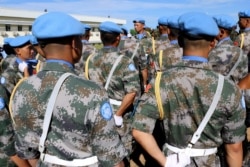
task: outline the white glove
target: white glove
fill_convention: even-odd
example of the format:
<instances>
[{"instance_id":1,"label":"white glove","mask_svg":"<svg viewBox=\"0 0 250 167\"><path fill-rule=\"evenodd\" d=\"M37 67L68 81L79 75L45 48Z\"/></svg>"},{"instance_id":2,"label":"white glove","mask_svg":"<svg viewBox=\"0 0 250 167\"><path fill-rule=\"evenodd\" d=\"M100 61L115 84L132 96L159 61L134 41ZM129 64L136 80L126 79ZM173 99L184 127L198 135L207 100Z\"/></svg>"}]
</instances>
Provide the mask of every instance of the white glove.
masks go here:
<instances>
[{"instance_id":1,"label":"white glove","mask_svg":"<svg viewBox=\"0 0 250 167\"><path fill-rule=\"evenodd\" d=\"M114 113L114 118L116 126L122 126L123 124L123 120L122 116L118 116L115 114Z\"/></svg>"},{"instance_id":2,"label":"white glove","mask_svg":"<svg viewBox=\"0 0 250 167\"><path fill-rule=\"evenodd\" d=\"M29 67L28 66L27 63L23 61L24 62L19 63L19 66L18 64L19 71L24 72L25 68Z\"/></svg>"},{"instance_id":3,"label":"white glove","mask_svg":"<svg viewBox=\"0 0 250 167\"><path fill-rule=\"evenodd\" d=\"M180 153L176 154L173 154L168 156L164 167L185 167L185 166L190 164L190 156L189 156L184 153Z\"/></svg>"}]
</instances>

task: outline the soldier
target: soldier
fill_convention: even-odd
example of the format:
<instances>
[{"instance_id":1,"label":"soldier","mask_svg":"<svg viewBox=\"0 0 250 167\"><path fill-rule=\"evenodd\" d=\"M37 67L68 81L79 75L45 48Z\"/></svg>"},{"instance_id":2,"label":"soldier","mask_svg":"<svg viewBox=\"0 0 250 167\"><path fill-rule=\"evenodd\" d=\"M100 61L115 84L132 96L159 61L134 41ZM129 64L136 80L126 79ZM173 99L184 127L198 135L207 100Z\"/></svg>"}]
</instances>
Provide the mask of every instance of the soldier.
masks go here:
<instances>
[{"instance_id":1,"label":"soldier","mask_svg":"<svg viewBox=\"0 0 250 167\"><path fill-rule=\"evenodd\" d=\"M241 97L241 93L238 87L231 81L219 74L214 72L209 65L207 60L209 52L215 44L214 38L218 35L219 31L217 26L212 17L202 13L196 12L190 12L180 16L179 21L180 32L179 41L180 46L183 47L183 61L157 76L154 88L144 94L140 100L141 102L134 117L133 128L132 133L134 137L151 156L155 158L160 165L165 167L202 166L216 167L220 166L219 158L216 156L217 148L224 141L227 154L227 159L229 166L242 167L242 142L245 137L245 128L244 124L245 116L245 112L240 102ZM163 148L163 154L158 147L154 139L151 134L157 119L162 119L165 131L162 135L166 142Z\"/></svg>"},{"instance_id":2,"label":"soldier","mask_svg":"<svg viewBox=\"0 0 250 167\"><path fill-rule=\"evenodd\" d=\"M134 101L140 94L140 88L138 71L136 69L133 60L129 59L128 57L123 55L119 55L118 48L120 37L121 29L118 25L113 22L106 21L101 23L99 27L101 34L101 39L104 46L99 53L94 55L90 60L89 67L89 78L94 81L98 83L106 89L108 93L109 98L115 113L114 116L116 126L118 131L125 146L130 154L132 147L131 122L132 122L133 106Z\"/></svg>"},{"instance_id":3,"label":"soldier","mask_svg":"<svg viewBox=\"0 0 250 167\"><path fill-rule=\"evenodd\" d=\"M3 167L14 167L18 166L23 167L30 167L28 161L20 159L16 154L15 148L14 145L14 132L10 116L8 109L9 96L5 88L0 84L0 128L1 135L0 133L0 146L1 144L0 151L0 166Z\"/></svg>"},{"instance_id":4,"label":"soldier","mask_svg":"<svg viewBox=\"0 0 250 167\"><path fill-rule=\"evenodd\" d=\"M82 56L79 62L75 64L75 69L77 74L82 77L85 76L83 77L87 76L85 74L85 70L86 66L85 65L88 58L89 57L93 56L96 51L96 49L90 42L89 44L89 40L91 33L90 34L91 27L89 25L85 24L84 25L85 29L85 33L82 36L82 41L81 39L83 47L82 50Z\"/></svg>"},{"instance_id":5,"label":"soldier","mask_svg":"<svg viewBox=\"0 0 250 167\"><path fill-rule=\"evenodd\" d=\"M30 36L20 36L9 40L9 42L5 45L4 49L5 49L8 55L3 61L1 64L2 71L1 76L1 83L7 90L10 95L12 91L19 80L24 77L27 77L33 74L34 70L32 63L28 62L28 60L32 58L33 54L33 48L30 42Z\"/></svg>"},{"instance_id":6,"label":"soldier","mask_svg":"<svg viewBox=\"0 0 250 167\"><path fill-rule=\"evenodd\" d=\"M218 35L216 36L216 40L218 41L217 45L212 50L210 53L208 58L209 62L212 66L213 70L231 79L236 83L241 79L247 75L248 71L248 66L247 62L248 60L246 54L241 51L241 49L234 45L233 41L230 38L231 31L236 27L236 22L230 16L224 15L218 15L213 17L218 26L219 30L220 30Z\"/></svg>"},{"instance_id":7,"label":"soldier","mask_svg":"<svg viewBox=\"0 0 250 167\"><path fill-rule=\"evenodd\" d=\"M238 23L240 30L241 33L240 33L235 42L235 46L236 45L243 49L244 53L247 55L248 59L248 70L250 70L250 38L250 10L246 11L242 11L238 13L239 19Z\"/></svg>"},{"instance_id":8,"label":"soldier","mask_svg":"<svg viewBox=\"0 0 250 167\"><path fill-rule=\"evenodd\" d=\"M32 76L21 82L14 93L11 108L13 112L13 121L16 138L16 149L19 156L24 159L28 159L32 166L51 166L55 167L64 166L104 166L110 167L114 166L118 167L124 165L122 160L126 155L126 151L121 142L115 128L113 114L106 91L93 82L84 79L77 76L74 70L74 64L80 59L82 52L82 48L81 37L84 32L84 26L77 20L71 16L60 12L50 12L37 17L32 25L32 33L37 39L46 59L45 65L37 74ZM60 26L60 31L57 30Z\"/></svg>"}]
</instances>

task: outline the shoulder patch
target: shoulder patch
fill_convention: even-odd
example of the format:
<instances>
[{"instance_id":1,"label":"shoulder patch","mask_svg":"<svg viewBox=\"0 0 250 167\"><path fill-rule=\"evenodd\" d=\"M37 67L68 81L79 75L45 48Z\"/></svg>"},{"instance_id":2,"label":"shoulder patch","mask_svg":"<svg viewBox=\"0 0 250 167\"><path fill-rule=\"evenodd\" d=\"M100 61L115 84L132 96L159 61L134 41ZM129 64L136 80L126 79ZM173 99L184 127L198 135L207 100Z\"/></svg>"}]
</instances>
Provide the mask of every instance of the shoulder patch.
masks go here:
<instances>
[{"instance_id":1,"label":"shoulder patch","mask_svg":"<svg viewBox=\"0 0 250 167\"><path fill-rule=\"evenodd\" d=\"M3 98L0 98L0 110L4 109L5 107L5 102Z\"/></svg>"},{"instance_id":2,"label":"shoulder patch","mask_svg":"<svg viewBox=\"0 0 250 167\"><path fill-rule=\"evenodd\" d=\"M101 107L100 113L102 117L106 120L111 120L112 116L113 115L111 106L109 102L104 102Z\"/></svg>"},{"instance_id":3,"label":"shoulder patch","mask_svg":"<svg viewBox=\"0 0 250 167\"><path fill-rule=\"evenodd\" d=\"M131 65L130 63L128 67L130 71L135 71L136 69L134 65L134 64L131 63Z\"/></svg>"},{"instance_id":4,"label":"shoulder patch","mask_svg":"<svg viewBox=\"0 0 250 167\"><path fill-rule=\"evenodd\" d=\"M5 84L6 80L4 77L1 77L1 81L0 79L1 84Z\"/></svg>"}]
</instances>

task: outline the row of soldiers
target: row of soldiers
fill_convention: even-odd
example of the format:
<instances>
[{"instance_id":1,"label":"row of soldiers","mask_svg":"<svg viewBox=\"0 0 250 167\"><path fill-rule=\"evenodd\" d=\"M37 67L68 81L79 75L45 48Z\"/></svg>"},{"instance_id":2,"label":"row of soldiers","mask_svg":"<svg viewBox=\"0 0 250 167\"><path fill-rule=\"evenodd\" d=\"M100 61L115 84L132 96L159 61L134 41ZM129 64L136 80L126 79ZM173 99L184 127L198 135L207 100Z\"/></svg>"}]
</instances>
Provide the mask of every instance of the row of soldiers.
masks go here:
<instances>
[{"instance_id":1,"label":"row of soldiers","mask_svg":"<svg viewBox=\"0 0 250 167\"><path fill-rule=\"evenodd\" d=\"M193 12L171 17L162 17L158 19L159 38L154 40L144 28L145 24L145 19L138 18L133 21L137 35L131 38L127 38L125 29L112 22L108 21L101 23L99 27L103 48L98 50L88 43L90 28L67 14L59 12L50 12L40 16L32 23L32 36L21 36L11 39L6 37L3 48L7 55L1 62L1 104L3 131L1 135L3 166L9 166L9 159L20 166L140 166L140 162L145 166L183 167L188 166L217 166L226 165L238 167L243 166L243 148L242 141L250 135L246 115L249 104L249 86L248 63L250 35L250 11L239 12L239 26L242 33L234 43L230 38L231 31L235 29L236 24L231 17L225 15L209 16L203 13ZM219 147L223 147L225 155L225 160L221 160L217 153ZM249 165L249 157L245 156L244 163ZM142 154L144 158L144 162L137 157Z\"/></svg>"}]
</instances>

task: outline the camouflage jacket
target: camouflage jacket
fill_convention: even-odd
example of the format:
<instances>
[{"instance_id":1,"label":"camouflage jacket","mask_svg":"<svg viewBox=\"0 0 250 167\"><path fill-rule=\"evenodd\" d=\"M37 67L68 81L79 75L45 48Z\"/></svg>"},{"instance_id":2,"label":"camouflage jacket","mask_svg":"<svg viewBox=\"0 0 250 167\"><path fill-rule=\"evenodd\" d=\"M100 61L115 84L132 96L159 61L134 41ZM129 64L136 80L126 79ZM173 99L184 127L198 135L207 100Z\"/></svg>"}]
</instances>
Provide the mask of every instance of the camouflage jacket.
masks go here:
<instances>
[{"instance_id":1,"label":"camouflage jacket","mask_svg":"<svg viewBox=\"0 0 250 167\"><path fill-rule=\"evenodd\" d=\"M211 51L208 58L209 62L212 66L213 70L225 76L227 76L238 60L241 53L241 49L236 46L234 46L232 41L228 38L218 43L216 47ZM242 56L240 60L239 59L239 63L235 69L231 74L233 75L229 76L234 82L238 83L238 81L247 75L248 71L248 66L247 62L248 60L246 55L242 51Z\"/></svg>"},{"instance_id":2,"label":"camouflage jacket","mask_svg":"<svg viewBox=\"0 0 250 167\"><path fill-rule=\"evenodd\" d=\"M140 92L140 81L138 72L135 67L132 59L131 61L127 56L123 56L121 60L114 71L114 72L111 78L107 91L110 98L115 99L121 101L127 93L136 92L139 96ZM119 56L117 48L102 48L99 53L95 55L90 59L89 68L89 78L104 87L112 67L114 63L118 57Z\"/></svg>"},{"instance_id":3,"label":"camouflage jacket","mask_svg":"<svg viewBox=\"0 0 250 167\"><path fill-rule=\"evenodd\" d=\"M9 97L5 88L0 84L0 135L0 166L6 167L13 166L14 166L14 163L10 161L10 158L8 157L15 155L16 153L14 145L14 131L12 126L12 122L10 116L10 112L9 114L8 107Z\"/></svg>"},{"instance_id":4,"label":"camouflage jacket","mask_svg":"<svg viewBox=\"0 0 250 167\"><path fill-rule=\"evenodd\" d=\"M1 65L1 84L7 89L9 94L11 94L12 91L17 83L23 76L23 75L18 69L18 65L16 61L16 56L14 55L9 55L4 59L2 60Z\"/></svg>"},{"instance_id":5,"label":"camouflage jacket","mask_svg":"<svg viewBox=\"0 0 250 167\"><path fill-rule=\"evenodd\" d=\"M96 155L101 166L111 167L119 162L126 156L126 152L120 140L116 131L112 114L113 112L109 103L109 100L105 90L100 87L92 81L88 81L76 76L69 76L64 82L58 94L54 107L50 128L45 143L45 154L53 155L65 160L80 159ZM57 81L61 75L67 72L74 73L73 68L64 63L57 62L48 62L48 59L43 68L39 73L28 78L19 85L14 95L12 108L15 122L16 140L16 148L19 156L26 159L39 158L39 153L38 148L42 130L44 116L50 95ZM39 166L51 166L53 165L39 160Z\"/></svg>"},{"instance_id":6,"label":"camouflage jacket","mask_svg":"<svg viewBox=\"0 0 250 167\"><path fill-rule=\"evenodd\" d=\"M159 52L160 50L164 50L170 46L170 42L168 36L162 35L156 39L154 43L153 48L155 49L155 53Z\"/></svg>"},{"instance_id":7,"label":"camouflage jacket","mask_svg":"<svg viewBox=\"0 0 250 167\"><path fill-rule=\"evenodd\" d=\"M197 129L209 107L212 102L214 94L216 90L218 82L218 74L212 71L211 66L207 63L192 61L184 61L184 60L162 73L160 84L160 92L164 114L163 121L165 132L161 137L166 138L167 143L178 148L186 148L194 133ZM238 87L234 83L227 79L225 79L221 97L213 114L201 135L200 139L195 144L192 148L211 148L220 146L223 142L228 143L234 143L243 141L245 138L245 127L244 123L245 119L245 111L241 105L240 101L241 97L241 93ZM141 102L138 107L134 117L133 128L134 128L147 133L152 133L156 120L160 118L155 95L154 87L147 93L143 94L140 100ZM214 153L208 156L193 157L191 162L190 167L200 166L219 167L220 165L219 159ZM163 147L165 155L168 155L174 153Z\"/></svg>"}]
</instances>

